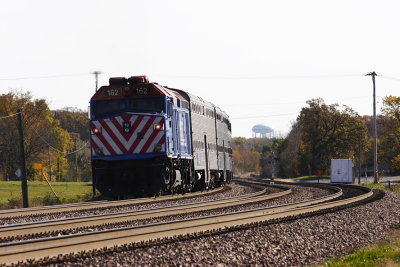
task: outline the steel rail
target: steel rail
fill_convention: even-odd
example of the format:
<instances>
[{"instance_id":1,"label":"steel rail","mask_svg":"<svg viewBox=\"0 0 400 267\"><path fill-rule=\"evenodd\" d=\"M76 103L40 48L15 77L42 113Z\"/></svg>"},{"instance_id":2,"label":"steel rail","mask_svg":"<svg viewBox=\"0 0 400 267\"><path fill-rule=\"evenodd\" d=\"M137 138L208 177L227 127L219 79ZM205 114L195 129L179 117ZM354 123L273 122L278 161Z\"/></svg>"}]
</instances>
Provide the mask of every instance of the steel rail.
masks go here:
<instances>
[{"instance_id":1,"label":"steel rail","mask_svg":"<svg viewBox=\"0 0 400 267\"><path fill-rule=\"evenodd\" d=\"M215 189L207 191L202 191L190 193L182 194L167 195L156 197L157 198L152 197L131 199L115 201L101 201L85 202L66 204L59 205L45 206L30 208L14 209L4 210L0 210L0 218L32 215L50 213L55 213L79 210L84 210L103 207L112 207L124 205L136 204L141 203L154 202L184 198L198 196L204 194L216 193L224 189L224 187L220 187Z\"/></svg>"},{"instance_id":2,"label":"steel rail","mask_svg":"<svg viewBox=\"0 0 400 267\"><path fill-rule=\"evenodd\" d=\"M372 191L366 194L348 199L341 200L325 203L329 199L333 199L339 195L343 191L339 191L326 197L290 204L272 207L242 211L234 213L174 221L102 231L83 234L77 234L59 237L24 241L12 243L0 244L0 262L10 264L29 259L36 258L52 257L61 254L65 254L98 248L111 247L134 242L134 243L171 237L205 231L220 229L227 227L236 226L255 222L264 221L287 216L300 214L341 205L367 198L372 195Z\"/></svg>"},{"instance_id":3,"label":"steel rail","mask_svg":"<svg viewBox=\"0 0 400 267\"><path fill-rule=\"evenodd\" d=\"M137 220L142 219L181 214L227 207L245 204L252 202L262 201L283 196L291 193L293 191L289 188L285 188L283 191L271 194L265 194L267 189L263 186L263 190L239 196L225 198L217 200L189 203L178 205L146 209L133 211L99 215L63 219L59 219L48 221L42 221L4 226L0 226L0 238L5 238L11 236L35 234L52 231L57 231L90 226L98 226L102 224L115 223ZM284 189L283 187L271 186L271 187Z\"/></svg>"}]
</instances>

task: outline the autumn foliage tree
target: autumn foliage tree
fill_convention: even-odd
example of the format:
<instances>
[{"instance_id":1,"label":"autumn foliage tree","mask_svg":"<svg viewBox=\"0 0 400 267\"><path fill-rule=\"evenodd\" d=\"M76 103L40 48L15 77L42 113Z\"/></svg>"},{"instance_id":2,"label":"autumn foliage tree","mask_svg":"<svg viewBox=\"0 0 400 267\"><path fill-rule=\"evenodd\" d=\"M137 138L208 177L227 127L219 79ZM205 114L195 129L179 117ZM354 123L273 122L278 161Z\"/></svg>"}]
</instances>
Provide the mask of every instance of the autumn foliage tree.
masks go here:
<instances>
[{"instance_id":1,"label":"autumn foliage tree","mask_svg":"<svg viewBox=\"0 0 400 267\"><path fill-rule=\"evenodd\" d=\"M298 118L299 123L302 134L302 140L305 147L307 160L309 161L310 170L313 174L318 170L326 170L330 168L330 160L337 158L355 158L355 148L360 144L360 139L365 141L366 133L366 128L362 121L360 116L350 108L345 105L341 111L338 104L326 105L322 99L314 99L306 102L310 107L303 108Z\"/></svg>"},{"instance_id":2,"label":"autumn foliage tree","mask_svg":"<svg viewBox=\"0 0 400 267\"><path fill-rule=\"evenodd\" d=\"M7 93L0 95L0 117L6 117L0 120L0 154L0 173L2 173L4 178L8 178L14 175L15 170L19 168L19 157L20 153L19 148L17 121L17 116L9 116L16 113L18 109L22 110L25 152L28 174L31 179L35 173L32 167L34 163L38 162L38 159L44 159L48 152L49 145L57 148L61 151L67 151L72 148L72 143L68 133L59 126L59 122L54 119L54 115L44 99L33 99L30 93L24 93L17 91L11 91ZM65 156L59 154L60 160L60 165L66 162Z\"/></svg>"},{"instance_id":3,"label":"autumn foliage tree","mask_svg":"<svg viewBox=\"0 0 400 267\"><path fill-rule=\"evenodd\" d=\"M387 163L389 167L392 174L400 174L400 97L393 96L389 95L383 99L383 103L382 112L384 116L384 119L382 119L381 127L383 128L381 132L386 133L380 135L379 150L379 158L381 163Z\"/></svg>"},{"instance_id":4,"label":"autumn foliage tree","mask_svg":"<svg viewBox=\"0 0 400 267\"><path fill-rule=\"evenodd\" d=\"M76 108L68 107L62 108L64 109L54 111L55 117L60 123L60 127L66 130L70 133L74 133L79 134L79 138L84 141L89 140L89 120L87 112Z\"/></svg>"},{"instance_id":5,"label":"autumn foliage tree","mask_svg":"<svg viewBox=\"0 0 400 267\"><path fill-rule=\"evenodd\" d=\"M264 178L271 178L282 177L282 171L280 161L282 160L279 156L282 152L285 142L285 140L281 138L270 138L272 139L267 139L262 148L262 151L260 159L260 163L261 171L260 176Z\"/></svg>"},{"instance_id":6,"label":"autumn foliage tree","mask_svg":"<svg viewBox=\"0 0 400 267\"><path fill-rule=\"evenodd\" d=\"M55 117L60 123L60 125L63 129L67 130L70 135L74 145L73 150L78 150L74 153L70 153L67 157L69 165L67 171L64 176L64 180L71 181L89 181L91 177L90 146L89 145L89 120L87 112L84 111L77 108L67 107L60 110L54 111Z\"/></svg>"},{"instance_id":7,"label":"autumn foliage tree","mask_svg":"<svg viewBox=\"0 0 400 267\"><path fill-rule=\"evenodd\" d=\"M243 137L237 137L232 139L233 158L234 164L234 172L237 174L241 173L254 172L260 172L260 158L262 147L260 141L251 139L247 139Z\"/></svg>"},{"instance_id":8,"label":"autumn foliage tree","mask_svg":"<svg viewBox=\"0 0 400 267\"><path fill-rule=\"evenodd\" d=\"M340 158L347 158L356 159L356 154L360 145L366 147L367 137L367 129L360 116L350 108L346 106L339 108L339 104L326 105L322 99L314 99L307 101L308 107L304 107L301 111L286 142L286 149L283 150L282 159L292 159L292 163L285 161L289 165L282 168L289 170L295 175L307 175L314 174L318 171L329 172L331 159Z\"/></svg>"}]
</instances>

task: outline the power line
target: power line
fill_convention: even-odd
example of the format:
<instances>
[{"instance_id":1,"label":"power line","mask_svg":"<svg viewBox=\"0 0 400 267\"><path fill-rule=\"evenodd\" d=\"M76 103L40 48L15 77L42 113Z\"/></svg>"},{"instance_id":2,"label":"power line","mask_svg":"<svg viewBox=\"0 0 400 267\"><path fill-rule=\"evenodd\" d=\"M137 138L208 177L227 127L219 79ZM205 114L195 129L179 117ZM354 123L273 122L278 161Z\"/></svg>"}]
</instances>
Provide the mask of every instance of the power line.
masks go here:
<instances>
[{"instance_id":1,"label":"power line","mask_svg":"<svg viewBox=\"0 0 400 267\"><path fill-rule=\"evenodd\" d=\"M298 102L290 102L272 103L258 103L250 104L252 103L234 104L228 104L222 106L265 106L278 105L297 104L303 104L306 102L304 101ZM365 96L361 96L344 98L331 100L326 100L329 101L342 101L348 99L360 99L369 97L371 96L367 95Z\"/></svg>"},{"instance_id":2,"label":"power line","mask_svg":"<svg viewBox=\"0 0 400 267\"><path fill-rule=\"evenodd\" d=\"M302 79L325 78L336 78L357 77L361 77L363 74L351 74L313 75L279 75L257 76L247 76L243 75L231 76L219 76L197 75L181 75L159 74L152 74L155 76L165 77L169 78L192 79L214 79L237 80L242 80L273 79ZM74 74L64 74L54 75L32 76L15 77L7 78L0 78L0 81L23 80L34 79L41 79L58 78L79 76L83 76L89 73L76 73ZM400 78L393 77L380 75L382 78L395 80L400 81ZM103 73L99 71L95 71L88 74L93 74L96 76Z\"/></svg>"},{"instance_id":3,"label":"power line","mask_svg":"<svg viewBox=\"0 0 400 267\"><path fill-rule=\"evenodd\" d=\"M90 73L77 73L75 74L66 74L54 75L36 76L15 77L11 78L0 78L1 81L21 80L36 79L42 79L57 78L70 77L87 75Z\"/></svg>"},{"instance_id":4,"label":"power line","mask_svg":"<svg viewBox=\"0 0 400 267\"><path fill-rule=\"evenodd\" d=\"M40 135L34 130L34 131L39 138L52 149L59 153L67 155L70 155L78 152L85 148L89 142L88 140L83 146L78 149L74 151L66 152L59 150L56 148L50 145L49 142L48 142Z\"/></svg>"},{"instance_id":5,"label":"power line","mask_svg":"<svg viewBox=\"0 0 400 267\"><path fill-rule=\"evenodd\" d=\"M389 76L380 75L377 77L380 77L386 79L398 81L400 81L400 78L393 77Z\"/></svg>"},{"instance_id":6,"label":"power line","mask_svg":"<svg viewBox=\"0 0 400 267\"><path fill-rule=\"evenodd\" d=\"M283 116L296 115L300 113L287 113L285 114L278 114L268 115L252 116L243 117L231 118L229 118L233 120L248 119L259 118L276 117Z\"/></svg>"},{"instance_id":7,"label":"power line","mask_svg":"<svg viewBox=\"0 0 400 267\"><path fill-rule=\"evenodd\" d=\"M250 116L242 117L231 118L231 119L236 120L243 119L262 118L273 117L286 116L298 114L300 113L286 113L284 114L265 115L254 116ZM286 102L288 103L282 103L264 104L242 104L244 105L249 105L254 106L259 105L257 106L272 105L279 105L288 104L292 104L305 103L303 102L290 102L292 103ZM357 99L371 97L369 96L360 96L362 97L358 97L346 98L347 99ZM228 106L235 106L234 104L232 105L225 105ZM241 104L238 104L238 106L241 105ZM331 101L333 101L332 99Z\"/></svg>"},{"instance_id":8,"label":"power line","mask_svg":"<svg viewBox=\"0 0 400 267\"><path fill-rule=\"evenodd\" d=\"M233 76L225 76L191 75L181 75L159 74L152 74L155 76L166 77L170 78L191 79L229 79L238 80L245 79L243 80L260 79L302 79L325 78L336 78L357 77L361 77L363 74L351 74L313 75L280 75L258 76L245 76L241 75ZM76 73L74 74L64 74L54 75L32 76L28 76L5 78L0 78L0 81L23 80L32 79L43 79L58 78L79 76L83 76L89 73ZM392 77L390 76L380 75L377 77L399 81L400 81L400 78ZM95 71L88 74L98 75L103 73L99 71Z\"/></svg>"},{"instance_id":9,"label":"power line","mask_svg":"<svg viewBox=\"0 0 400 267\"><path fill-rule=\"evenodd\" d=\"M154 76L157 76L170 78L193 79L214 79L237 80L250 80L255 79L253 80L262 79L302 79L325 78L336 78L357 77L361 77L364 75L362 74L349 74L327 75L279 75L257 76L243 76L239 75L235 76L211 76L189 75L178 75L158 74L154 74Z\"/></svg>"},{"instance_id":10,"label":"power line","mask_svg":"<svg viewBox=\"0 0 400 267\"><path fill-rule=\"evenodd\" d=\"M17 115L22 112L17 112L17 113L2 117L0 117L0 119L4 119L12 117Z\"/></svg>"}]
</instances>

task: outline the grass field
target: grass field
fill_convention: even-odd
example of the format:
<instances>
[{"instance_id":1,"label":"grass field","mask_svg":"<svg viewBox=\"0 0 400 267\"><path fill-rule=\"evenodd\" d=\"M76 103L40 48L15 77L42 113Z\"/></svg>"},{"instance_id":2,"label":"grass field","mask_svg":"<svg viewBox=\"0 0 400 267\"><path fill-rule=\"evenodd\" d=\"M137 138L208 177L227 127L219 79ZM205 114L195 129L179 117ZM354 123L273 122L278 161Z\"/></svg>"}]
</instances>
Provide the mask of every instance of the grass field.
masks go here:
<instances>
[{"instance_id":1,"label":"grass field","mask_svg":"<svg viewBox=\"0 0 400 267\"><path fill-rule=\"evenodd\" d=\"M358 249L353 253L342 258L330 260L318 266L337 267L350 267L354 266L373 267L389 266L392 267L396 266L400 266L400 230L394 230L387 235L391 238L389 240L381 241L369 247L361 248ZM388 185L378 184L362 184L360 185L375 189L383 189L392 191L400 195L400 184L392 185L389 189Z\"/></svg>"},{"instance_id":2,"label":"grass field","mask_svg":"<svg viewBox=\"0 0 400 267\"><path fill-rule=\"evenodd\" d=\"M346 267L361 266L365 267L386 266L394 267L395 266L400 266L400 230L395 230L390 233L390 241L382 241L372 246L366 248L362 248L347 256L343 258L325 262L322 266L333 267Z\"/></svg>"},{"instance_id":3,"label":"grass field","mask_svg":"<svg viewBox=\"0 0 400 267\"><path fill-rule=\"evenodd\" d=\"M324 179L330 179L330 176L319 176L319 177L315 175L311 175L313 176L305 176L293 178L293 180L309 180Z\"/></svg>"},{"instance_id":4,"label":"grass field","mask_svg":"<svg viewBox=\"0 0 400 267\"><path fill-rule=\"evenodd\" d=\"M377 189L383 189L391 191L400 195L400 184L398 183L392 184L390 188L389 187L387 183L383 184L382 183L378 184L361 184L361 186L370 187L368 188Z\"/></svg>"},{"instance_id":5,"label":"grass field","mask_svg":"<svg viewBox=\"0 0 400 267\"><path fill-rule=\"evenodd\" d=\"M52 190L46 182L32 182L28 181L28 192L29 206L37 206L67 203L86 201L92 197L92 186L91 182L52 182L51 184L57 196L57 198ZM0 209L14 208L18 208L22 207L22 203L21 182L16 182L0 181Z\"/></svg>"}]
</instances>

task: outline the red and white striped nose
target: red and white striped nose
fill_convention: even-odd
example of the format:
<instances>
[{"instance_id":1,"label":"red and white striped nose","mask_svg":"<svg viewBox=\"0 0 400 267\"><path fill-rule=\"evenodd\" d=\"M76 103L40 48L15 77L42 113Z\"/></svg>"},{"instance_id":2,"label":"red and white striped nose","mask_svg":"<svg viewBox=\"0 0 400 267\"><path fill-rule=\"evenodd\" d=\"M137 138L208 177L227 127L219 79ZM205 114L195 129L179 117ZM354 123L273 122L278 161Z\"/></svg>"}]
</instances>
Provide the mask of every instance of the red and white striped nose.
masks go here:
<instances>
[{"instance_id":1,"label":"red and white striped nose","mask_svg":"<svg viewBox=\"0 0 400 267\"><path fill-rule=\"evenodd\" d=\"M92 121L92 144L93 147L102 148L104 156L111 155L138 154L144 153L165 152L165 145L164 118L160 116L132 115L124 115L97 121Z\"/></svg>"}]
</instances>

